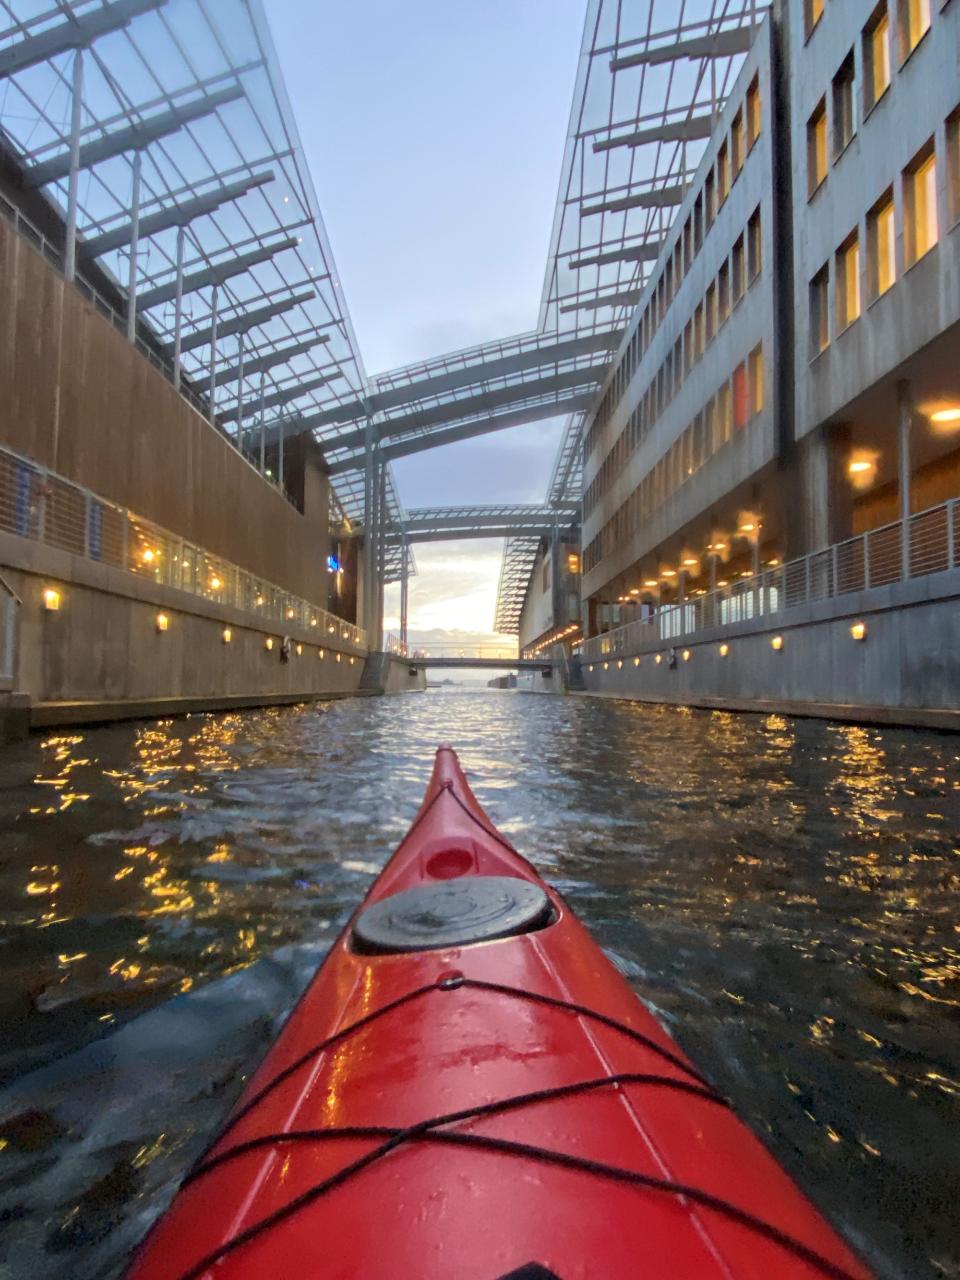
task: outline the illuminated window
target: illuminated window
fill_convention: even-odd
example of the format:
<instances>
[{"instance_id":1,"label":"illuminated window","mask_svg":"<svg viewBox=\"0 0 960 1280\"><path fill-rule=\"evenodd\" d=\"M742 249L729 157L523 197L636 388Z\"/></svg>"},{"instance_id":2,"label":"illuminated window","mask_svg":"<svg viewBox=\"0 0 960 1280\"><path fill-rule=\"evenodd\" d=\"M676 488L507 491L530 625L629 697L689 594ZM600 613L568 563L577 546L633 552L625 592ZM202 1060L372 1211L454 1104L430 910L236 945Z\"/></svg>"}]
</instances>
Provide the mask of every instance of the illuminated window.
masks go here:
<instances>
[{"instance_id":1,"label":"illuminated window","mask_svg":"<svg viewBox=\"0 0 960 1280\"><path fill-rule=\"evenodd\" d=\"M821 100L807 123L808 185L808 196L812 196L827 176L827 127L825 98Z\"/></svg>"},{"instance_id":2,"label":"illuminated window","mask_svg":"<svg viewBox=\"0 0 960 1280\"><path fill-rule=\"evenodd\" d=\"M879 100L890 86L891 78L890 43L890 32L886 0L882 0L863 32L864 94L864 110L869 111Z\"/></svg>"},{"instance_id":3,"label":"illuminated window","mask_svg":"<svg viewBox=\"0 0 960 1280\"><path fill-rule=\"evenodd\" d=\"M749 278L752 282L760 273L762 265L762 233L760 208L758 207L749 220L747 232L747 249Z\"/></svg>"},{"instance_id":4,"label":"illuminated window","mask_svg":"<svg viewBox=\"0 0 960 1280\"><path fill-rule=\"evenodd\" d=\"M751 353L749 359L749 377L751 401L751 414L756 415L763 411L765 400L765 387L764 383L765 373L762 346L758 345Z\"/></svg>"},{"instance_id":5,"label":"illuminated window","mask_svg":"<svg viewBox=\"0 0 960 1280\"><path fill-rule=\"evenodd\" d=\"M744 120L742 107L735 115L731 130L731 150L732 180L735 181L743 166L745 153L744 140Z\"/></svg>"},{"instance_id":6,"label":"illuminated window","mask_svg":"<svg viewBox=\"0 0 960 1280\"><path fill-rule=\"evenodd\" d=\"M742 363L735 369L732 382L733 394L733 408L734 428L739 429L744 427L748 419L750 411L749 383L746 363Z\"/></svg>"},{"instance_id":7,"label":"illuminated window","mask_svg":"<svg viewBox=\"0 0 960 1280\"><path fill-rule=\"evenodd\" d=\"M759 80L756 76L748 89L747 98L747 140L748 150L752 148L760 135L761 127L761 102Z\"/></svg>"},{"instance_id":8,"label":"illuminated window","mask_svg":"<svg viewBox=\"0 0 960 1280\"><path fill-rule=\"evenodd\" d=\"M711 283L707 290L705 302L705 338L708 345L715 335L717 327L717 292L715 283Z\"/></svg>"},{"instance_id":9,"label":"illuminated window","mask_svg":"<svg viewBox=\"0 0 960 1280\"><path fill-rule=\"evenodd\" d=\"M711 227L714 220L716 208L716 186L714 172L711 168L706 177L704 187L704 207L705 213L704 234Z\"/></svg>"},{"instance_id":10,"label":"illuminated window","mask_svg":"<svg viewBox=\"0 0 960 1280\"><path fill-rule=\"evenodd\" d=\"M903 63L923 37L930 26L930 0L898 0L898 32L900 61Z\"/></svg>"},{"instance_id":11,"label":"illuminated window","mask_svg":"<svg viewBox=\"0 0 960 1280\"><path fill-rule=\"evenodd\" d=\"M745 281L744 268L745 264L744 243L744 237L741 235L734 244L731 259L732 285L732 299L735 306L743 295L745 288Z\"/></svg>"},{"instance_id":12,"label":"illuminated window","mask_svg":"<svg viewBox=\"0 0 960 1280\"><path fill-rule=\"evenodd\" d=\"M824 9L824 0L804 0L805 27L808 37L822 17Z\"/></svg>"},{"instance_id":13,"label":"illuminated window","mask_svg":"<svg viewBox=\"0 0 960 1280\"><path fill-rule=\"evenodd\" d=\"M576 553L568 553L567 561L568 573L575 574L579 573L580 567L580 556Z\"/></svg>"},{"instance_id":14,"label":"illuminated window","mask_svg":"<svg viewBox=\"0 0 960 1280\"><path fill-rule=\"evenodd\" d=\"M948 209L951 222L960 221L960 108L947 121L946 135L947 149L947 169Z\"/></svg>"},{"instance_id":15,"label":"illuminated window","mask_svg":"<svg viewBox=\"0 0 960 1280\"><path fill-rule=\"evenodd\" d=\"M855 231L836 253L835 276L836 327L837 334L841 332L859 317L861 310L860 283L860 257L859 236Z\"/></svg>"},{"instance_id":16,"label":"illuminated window","mask_svg":"<svg viewBox=\"0 0 960 1280\"><path fill-rule=\"evenodd\" d=\"M810 312L810 353L812 358L826 349L829 344L829 279L828 268L826 264L811 281L809 302Z\"/></svg>"},{"instance_id":17,"label":"illuminated window","mask_svg":"<svg viewBox=\"0 0 960 1280\"><path fill-rule=\"evenodd\" d=\"M699 304L695 310L694 317L694 356L695 360L700 358L703 353L704 347L704 319L703 304Z\"/></svg>"},{"instance_id":18,"label":"illuminated window","mask_svg":"<svg viewBox=\"0 0 960 1280\"><path fill-rule=\"evenodd\" d=\"M896 281L895 249L896 236L893 191L888 190L870 212L867 219L867 281L868 293L871 301L885 293Z\"/></svg>"},{"instance_id":19,"label":"illuminated window","mask_svg":"<svg viewBox=\"0 0 960 1280\"><path fill-rule=\"evenodd\" d=\"M907 266L915 263L934 247L938 240L936 159L931 142L904 174L904 243Z\"/></svg>"},{"instance_id":20,"label":"illuminated window","mask_svg":"<svg viewBox=\"0 0 960 1280\"><path fill-rule=\"evenodd\" d=\"M716 171L717 175L716 181L717 191L717 208L721 207L729 194L730 180L729 149L726 140L718 150Z\"/></svg>"},{"instance_id":21,"label":"illuminated window","mask_svg":"<svg viewBox=\"0 0 960 1280\"><path fill-rule=\"evenodd\" d=\"M833 81L832 89L833 97L833 149L834 157L838 157L850 143L855 133L855 99L854 95L855 73L853 51L845 58Z\"/></svg>"}]
</instances>

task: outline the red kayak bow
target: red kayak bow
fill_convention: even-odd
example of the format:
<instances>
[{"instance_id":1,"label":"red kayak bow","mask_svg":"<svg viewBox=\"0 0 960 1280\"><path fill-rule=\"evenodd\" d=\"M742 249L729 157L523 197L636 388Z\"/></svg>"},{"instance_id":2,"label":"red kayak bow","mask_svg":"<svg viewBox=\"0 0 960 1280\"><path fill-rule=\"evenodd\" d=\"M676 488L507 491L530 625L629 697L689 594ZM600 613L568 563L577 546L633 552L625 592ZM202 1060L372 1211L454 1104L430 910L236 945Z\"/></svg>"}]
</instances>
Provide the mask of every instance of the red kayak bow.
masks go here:
<instances>
[{"instance_id":1,"label":"red kayak bow","mask_svg":"<svg viewBox=\"0 0 960 1280\"><path fill-rule=\"evenodd\" d=\"M708 1280L864 1280L868 1272L643 1006L561 899L495 829L471 793L452 748L440 747L426 797L409 831L309 986L222 1131L137 1254L128 1280Z\"/></svg>"}]
</instances>

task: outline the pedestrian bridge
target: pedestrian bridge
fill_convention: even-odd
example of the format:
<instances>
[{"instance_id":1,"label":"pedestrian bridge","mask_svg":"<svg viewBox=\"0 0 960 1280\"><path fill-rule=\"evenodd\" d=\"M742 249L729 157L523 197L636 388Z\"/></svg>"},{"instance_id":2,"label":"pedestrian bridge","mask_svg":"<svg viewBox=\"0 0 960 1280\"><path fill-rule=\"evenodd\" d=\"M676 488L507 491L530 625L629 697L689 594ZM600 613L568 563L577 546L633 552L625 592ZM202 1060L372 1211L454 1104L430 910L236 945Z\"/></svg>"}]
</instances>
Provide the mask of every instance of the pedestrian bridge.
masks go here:
<instances>
[{"instance_id":1,"label":"pedestrian bridge","mask_svg":"<svg viewBox=\"0 0 960 1280\"><path fill-rule=\"evenodd\" d=\"M508 646L485 646L473 647L443 646L427 650L418 650L408 653L395 637L389 637L388 651L406 659L411 666L419 669L458 668L484 668L506 670L529 670L552 671L554 665L551 660L544 658L535 659L519 657L515 649Z\"/></svg>"}]
</instances>

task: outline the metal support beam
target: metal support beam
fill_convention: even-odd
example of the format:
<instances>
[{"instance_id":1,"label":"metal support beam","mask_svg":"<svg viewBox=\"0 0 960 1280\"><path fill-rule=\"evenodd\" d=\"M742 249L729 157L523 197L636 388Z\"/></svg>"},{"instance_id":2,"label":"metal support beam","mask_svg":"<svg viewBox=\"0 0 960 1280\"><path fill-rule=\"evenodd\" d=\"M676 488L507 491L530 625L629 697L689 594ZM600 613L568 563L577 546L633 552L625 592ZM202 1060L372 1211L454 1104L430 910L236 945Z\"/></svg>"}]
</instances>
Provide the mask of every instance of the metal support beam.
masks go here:
<instances>
[{"instance_id":1,"label":"metal support beam","mask_svg":"<svg viewBox=\"0 0 960 1280\"><path fill-rule=\"evenodd\" d=\"M262 476L265 471L265 451L266 447L265 424L265 410L266 406L265 387L265 374L261 372L260 379L259 412L259 469Z\"/></svg>"},{"instance_id":2,"label":"metal support beam","mask_svg":"<svg viewBox=\"0 0 960 1280\"><path fill-rule=\"evenodd\" d=\"M246 371L248 377L289 361L299 355L307 353L317 345L320 339L315 336L305 341L285 348L281 348L259 357L248 363ZM238 379L239 371L235 365L219 371L217 377L217 385L223 385ZM294 431L286 434L296 434Z\"/></svg>"},{"instance_id":3,"label":"metal support beam","mask_svg":"<svg viewBox=\"0 0 960 1280\"><path fill-rule=\"evenodd\" d=\"M389 513L387 498L387 465L381 460L379 468L379 493L377 530L378 562L376 599L375 648L381 650L383 642L384 592L386 570L386 548Z\"/></svg>"},{"instance_id":4,"label":"metal support beam","mask_svg":"<svg viewBox=\"0 0 960 1280\"><path fill-rule=\"evenodd\" d=\"M643 65L656 65L675 60L728 57L748 52L752 43L755 29L751 26L741 26L720 31L713 34L676 41L611 59L610 70L614 72Z\"/></svg>"},{"instance_id":5,"label":"metal support beam","mask_svg":"<svg viewBox=\"0 0 960 1280\"><path fill-rule=\"evenodd\" d=\"M182 312L184 272L184 257L186 229L182 226L178 229L176 255L176 275L174 287L175 312L174 321L173 365L175 389L179 390L182 378L181 361L182 339Z\"/></svg>"},{"instance_id":6,"label":"metal support beam","mask_svg":"<svg viewBox=\"0 0 960 1280\"><path fill-rule=\"evenodd\" d=\"M609 306L636 306L644 294L642 289L633 289L603 296L592 297L560 306L561 313L574 312L580 310L594 310Z\"/></svg>"},{"instance_id":7,"label":"metal support beam","mask_svg":"<svg viewBox=\"0 0 960 1280\"><path fill-rule=\"evenodd\" d=\"M669 123L664 123L629 134L593 142L593 152L601 152L621 147L635 147L655 142L685 141L708 139L713 129L714 119L712 114L689 117L685 120Z\"/></svg>"},{"instance_id":8,"label":"metal support beam","mask_svg":"<svg viewBox=\"0 0 960 1280\"><path fill-rule=\"evenodd\" d=\"M363 454L364 488L363 526L365 531L364 540L364 592L363 596L364 616L364 627L367 632L369 648L373 649L372 636L373 630L372 603L374 588L374 551L373 530L375 519L374 507L375 503L375 461L374 457L375 435L372 417L368 415L365 432L365 446Z\"/></svg>"},{"instance_id":9,"label":"metal support beam","mask_svg":"<svg viewBox=\"0 0 960 1280\"><path fill-rule=\"evenodd\" d=\"M593 402L596 392L591 390L556 402L530 406L524 409L447 428L389 444L384 449L384 455L388 461L415 453L531 422L588 409ZM363 465L363 452L358 452L330 463L329 470L332 476L362 469ZM322 438L319 442L322 447L330 447Z\"/></svg>"},{"instance_id":10,"label":"metal support beam","mask_svg":"<svg viewBox=\"0 0 960 1280\"><path fill-rule=\"evenodd\" d=\"M241 313L230 319L216 324L216 337L223 338L245 333L251 329L316 297L315 291L311 290L293 296L272 305ZM186 352L208 345L214 336L214 324L207 328L193 333L182 339L182 350ZM330 342L330 335L323 335L317 337L317 342Z\"/></svg>"},{"instance_id":11,"label":"metal support beam","mask_svg":"<svg viewBox=\"0 0 960 1280\"><path fill-rule=\"evenodd\" d=\"M683 202L685 188L681 185L669 185L654 190L646 191L607 200L590 205L582 205L579 216L584 217L596 214L621 212L636 208L663 208L676 206Z\"/></svg>"},{"instance_id":12,"label":"metal support beam","mask_svg":"<svg viewBox=\"0 0 960 1280\"><path fill-rule=\"evenodd\" d=\"M220 107L245 96L242 88L238 85L202 98L185 106L176 108L139 121L127 128L109 133L79 147L78 168L86 169L113 157L144 148L151 142L174 133L184 125L212 113ZM24 182L27 187L39 187L65 177L70 171L71 153L68 151L32 166L25 175Z\"/></svg>"},{"instance_id":13,"label":"metal support beam","mask_svg":"<svg viewBox=\"0 0 960 1280\"><path fill-rule=\"evenodd\" d=\"M251 190L273 181L275 176L271 169L263 173L220 187L213 191L179 204L167 206L141 219L140 234L143 239L172 227L187 225L196 218L213 211L224 204L238 199ZM130 238L130 228L128 224L85 240L82 246L85 256L92 258L99 257L128 243Z\"/></svg>"},{"instance_id":14,"label":"metal support beam","mask_svg":"<svg viewBox=\"0 0 960 1280\"><path fill-rule=\"evenodd\" d=\"M217 343L218 286L214 285L212 292L212 319L209 364L209 389L208 393L209 401L208 409L210 422L215 424L216 415L215 408L217 378L216 373ZM242 368L238 373L238 377L242 375Z\"/></svg>"},{"instance_id":15,"label":"metal support beam","mask_svg":"<svg viewBox=\"0 0 960 1280\"><path fill-rule=\"evenodd\" d=\"M138 150L134 155L132 169L131 213L130 236L130 253L127 298L127 338L133 344L136 339L136 303L137 265L139 246L140 208L142 168L142 152Z\"/></svg>"},{"instance_id":16,"label":"metal support beam","mask_svg":"<svg viewBox=\"0 0 960 1280\"><path fill-rule=\"evenodd\" d=\"M244 273L254 266L269 260L278 253L298 246L299 240L291 236L277 243L243 255L233 256L221 263L214 264L182 278L182 292L186 294L208 287L215 283L222 284L230 278ZM144 310L174 300L178 283L173 282L140 292L138 303L139 309Z\"/></svg>"},{"instance_id":17,"label":"metal support beam","mask_svg":"<svg viewBox=\"0 0 960 1280\"><path fill-rule=\"evenodd\" d=\"M36 35L28 37L0 51L0 77L8 76L72 49L79 50L88 46L100 36L127 26L135 17L163 6L167 0L117 0L116 3L105 5L80 17L73 17Z\"/></svg>"},{"instance_id":18,"label":"metal support beam","mask_svg":"<svg viewBox=\"0 0 960 1280\"><path fill-rule=\"evenodd\" d=\"M280 388L265 398L262 408L273 408L327 385L331 382L345 376L342 371L338 370L328 375L302 382L298 381L288 387ZM224 423L238 419L241 411L245 417L255 411L260 403L259 399L252 399L235 408L219 414L219 420Z\"/></svg>"},{"instance_id":19,"label":"metal support beam","mask_svg":"<svg viewBox=\"0 0 960 1280\"><path fill-rule=\"evenodd\" d=\"M76 263L77 229L79 178L79 142L82 113L83 53L79 47L74 54L72 84L70 153L64 268L65 279L70 283L75 279Z\"/></svg>"},{"instance_id":20,"label":"metal support beam","mask_svg":"<svg viewBox=\"0 0 960 1280\"><path fill-rule=\"evenodd\" d=\"M402 538L401 550L402 560L401 566L400 615L400 639L402 651L406 655L408 647L408 604L409 582L409 549L405 533Z\"/></svg>"},{"instance_id":21,"label":"metal support beam","mask_svg":"<svg viewBox=\"0 0 960 1280\"><path fill-rule=\"evenodd\" d=\"M567 265L571 269L577 270L593 266L601 266L621 262L656 261L660 254L664 241L660 239L639 245L624 247L581 258L570 259Z\"/></svg>"}]
</instances>

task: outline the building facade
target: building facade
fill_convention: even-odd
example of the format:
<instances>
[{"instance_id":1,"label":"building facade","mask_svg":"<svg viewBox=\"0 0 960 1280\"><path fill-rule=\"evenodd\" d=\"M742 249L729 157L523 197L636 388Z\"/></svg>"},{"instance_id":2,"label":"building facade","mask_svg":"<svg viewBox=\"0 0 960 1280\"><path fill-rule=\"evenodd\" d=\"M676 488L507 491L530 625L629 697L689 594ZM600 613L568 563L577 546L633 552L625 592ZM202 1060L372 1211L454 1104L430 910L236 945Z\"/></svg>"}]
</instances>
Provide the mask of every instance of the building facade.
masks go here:
<instances>
[{"instance_id":1,"label":"building facade","mask_svg":"<svg viewBox=\"0 0 960 1280\"><path fill-rule=\"evenodd\" d=\"M952 0L783 0L755 30L755 36L585 427L583 510L583 652L588 687L662 699L730 700L729 677L700 663L700 684L692 674L698 646L721 646L727 658L737 626L783 648L790 608L831 601L813 627L806 661L817 662L816 629L840 618L840 635L865 637L867 625L852 616L878 609L877 620L914 608L907 588L923 578L924 633L914 637L905 612L873 682L842 678L837 665L854 661L852 649L831 657L822 688L781 663L768 676L737 683L735 701L960 707L960 672L945 650L957 601L960 459L960 2ZM936 680L898 680L914 661L940 673ZM680 658L653 660L673 643L686 646ZM656 672L639 673L647 653ZM874 626L874 658L882 647Z\"/></svg>"}]
</instances>

